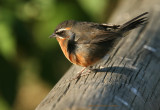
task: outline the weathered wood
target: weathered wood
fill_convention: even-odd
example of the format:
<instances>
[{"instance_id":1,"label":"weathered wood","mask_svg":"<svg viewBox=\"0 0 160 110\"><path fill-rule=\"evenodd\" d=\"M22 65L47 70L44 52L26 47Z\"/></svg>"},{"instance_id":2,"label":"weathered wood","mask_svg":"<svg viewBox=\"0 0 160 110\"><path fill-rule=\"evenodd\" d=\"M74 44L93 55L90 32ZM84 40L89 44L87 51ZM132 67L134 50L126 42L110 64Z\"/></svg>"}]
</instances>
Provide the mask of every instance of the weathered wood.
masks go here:
<instances>
[{"instance_id":1,"label":"weathered wood","mask_svg":"<svg viewBox=\"0 0 160 110\"><path fill-rule=\"evenodd\" d=\"M107 110L160 110L160 0L122 0L119 5L116 12L112 16L110 22L115 23L122 23L130 18L134 17L146 11L150 11L150 19L148 24L132 31L128 36L121 40L111 54L109 59L104 61L100 64L95 67L98 68L103 68L101 72L91 73L88 75L81 77L79 80L67 81L72 78L77 75L75 74L82 68L77 66L72 66L69 70L54 87L43 101L37 106L36 110L82 110L80 109L87 110Z\"/></svg>"}]
</instances>

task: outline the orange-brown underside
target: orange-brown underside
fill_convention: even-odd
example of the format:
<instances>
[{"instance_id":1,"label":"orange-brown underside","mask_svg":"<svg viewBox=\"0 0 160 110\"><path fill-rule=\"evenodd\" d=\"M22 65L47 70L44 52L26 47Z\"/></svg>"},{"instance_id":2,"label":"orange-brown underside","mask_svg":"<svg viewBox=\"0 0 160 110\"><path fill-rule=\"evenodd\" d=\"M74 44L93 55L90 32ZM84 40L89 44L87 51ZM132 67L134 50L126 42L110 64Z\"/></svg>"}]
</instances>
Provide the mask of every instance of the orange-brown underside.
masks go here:
<instances>
[{"instance_id":1,"label":"orange-brown underside","mask_svg":"<svg viewBox=\"0 0 160 110\"><path fill-rule=\"evenodd\" d=\"M78 53L72 54L74 53L69 54L66 47L67 47L67 43L64 41L67 39L63 39L57 38L57 42L58 41L61 48L65 56L71 63L79 65L85 67L87 67L95 63L100 59L98 58L92 60L88 57L89 58L85 58L85 53L81 52L83 53Z\"/></svg>"}]
</instances>

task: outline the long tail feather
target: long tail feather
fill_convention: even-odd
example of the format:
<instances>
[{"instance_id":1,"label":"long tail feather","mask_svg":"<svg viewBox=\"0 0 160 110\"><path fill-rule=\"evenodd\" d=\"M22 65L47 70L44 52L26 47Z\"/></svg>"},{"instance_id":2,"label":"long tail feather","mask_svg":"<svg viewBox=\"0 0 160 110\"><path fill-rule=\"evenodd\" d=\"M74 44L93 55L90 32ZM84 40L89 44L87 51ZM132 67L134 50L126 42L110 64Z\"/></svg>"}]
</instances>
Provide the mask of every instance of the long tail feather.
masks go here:
<instances>
[{"instance_id":1,"label":"long tail feather","mask_svg":"<svg viewBox=\"0 0 160 110\"><path fill-rule=\"evenodd\" d=\"M136 28L141 25L147 23L148 19L148 17L146 15L149 13L147 12L144 13L138 16L123 24L120 28L119 32L124 34L129 31L135 28Z\"/></svg>"}]
</instances>

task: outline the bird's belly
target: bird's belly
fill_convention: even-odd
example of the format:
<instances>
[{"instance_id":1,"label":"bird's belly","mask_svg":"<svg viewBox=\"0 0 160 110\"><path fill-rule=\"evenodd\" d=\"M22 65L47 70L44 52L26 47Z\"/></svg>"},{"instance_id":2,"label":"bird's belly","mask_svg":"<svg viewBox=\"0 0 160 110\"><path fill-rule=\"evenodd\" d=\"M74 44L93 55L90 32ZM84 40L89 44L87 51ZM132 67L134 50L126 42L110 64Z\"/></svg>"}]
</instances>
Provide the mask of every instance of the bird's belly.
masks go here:
<instances>
[{"instance_id":1,"label":"bird's belly","mask_svg":"<svg viewBox=\"0 0 160 110\"><path fill-rule=\"evenodd\" d=\"M101 59L96 57L90 56L86 56L86 54L84 53L77 53L76 56L76 63L75 61L76 64L81 66L86 67L90 66L94 64Z\"/></svg>"},{"instance_id":2,"label":"bird's belly","mask_svg":"<svg viewBox=\"0 0 160 110\"><path fill-rule=\"evenodd\" d=\"M90 66L94 64L102 58L103 58L104 54L105 56L104 50L105 50L104 48L102 52L102 49L94 45L90 45L86 44L87 45L82 44L81 46L79 43L78 47L75 52L69 53L67 50L67 48L65 48L67 43L60 41L59 43L61 48L63 52L66 57L71 63L76 64L80 66L86 67Z\"/></svg>"},{"instance_id":3,"label":"bird's belly","mask_svg":"<svg viewBox=\"0 0 160 110\"><path fill-rule=\"evenodd\" d=\"M71 58L75 58L70 60L75 64L85 67L91 66L92 65L99 61L105 54L104 52L100 53L98 48L97 48L93 45L89 45L85 44L87 45L82 44L81 46L80 44L74 54L74 57Z\"/></svg>"}]
</instances>

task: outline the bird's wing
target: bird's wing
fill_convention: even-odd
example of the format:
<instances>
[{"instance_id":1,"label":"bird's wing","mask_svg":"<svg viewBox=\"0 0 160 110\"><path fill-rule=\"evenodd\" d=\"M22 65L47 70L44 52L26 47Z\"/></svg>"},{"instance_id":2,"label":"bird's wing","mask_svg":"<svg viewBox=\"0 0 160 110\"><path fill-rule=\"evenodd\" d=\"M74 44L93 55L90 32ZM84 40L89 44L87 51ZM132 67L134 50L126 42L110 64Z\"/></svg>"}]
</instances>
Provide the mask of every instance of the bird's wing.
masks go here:
<instances>
[{"instance_id":1,"label":"bird's wing","mask_svg":"<svg viewBox=\"0 0 160 110\"><path fill-rule=\"evenodd\" d=\"M94 44L104 42L115 39L116 38L121 37L121 35L120 34L116 32L104 31L100 31L89 35L81 34L83 35L79 36L79 39L75 42L81 44L85 44L96 43Z\"/></svg>"},{"instance_id":2,"label":"bird's wing","mask_svg":"<svg viewBox=\"0 0 160 110\"><path fill-rule=\"evenodd\" d=\"M121 37L121 35L115 32L105 32L105 33L97 35L92 39L90 43L99 43L104 42L115 39L116 38Z\"/></svg>"},{"instance_id":3,"label":"bird's wing","mask_svg":"<svg viewBox=\"0 0 160 110\"><path fill-rule=\"evenodd\" d=\"M118 35L117 31L120 27L120 25L113 25L105 24L91 23L87 23L87 27L84 23L85 23L87 22L82 22L79 24L81 27L80 32L75 35L76 36L75 39L76 43L86 44L93 43L98 43L106 41L111 40L119 36L121 35Z\"/></svg>"}]
</instances>

